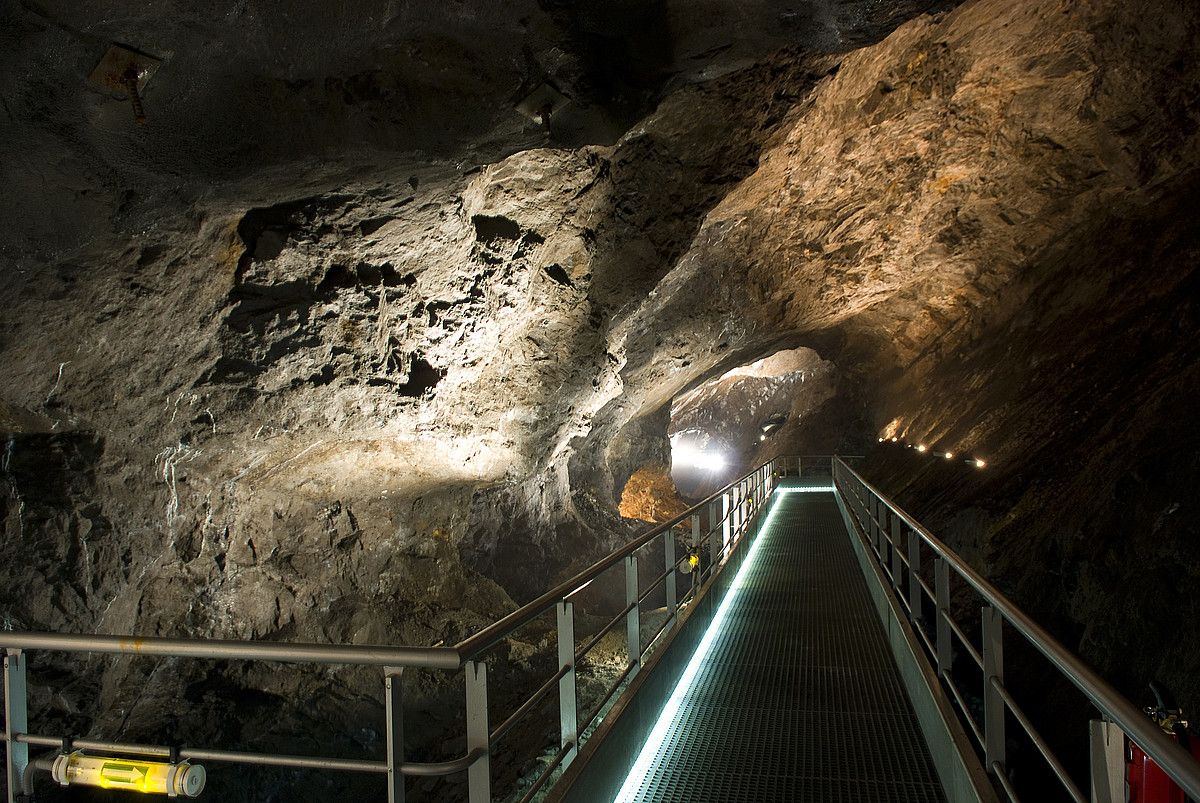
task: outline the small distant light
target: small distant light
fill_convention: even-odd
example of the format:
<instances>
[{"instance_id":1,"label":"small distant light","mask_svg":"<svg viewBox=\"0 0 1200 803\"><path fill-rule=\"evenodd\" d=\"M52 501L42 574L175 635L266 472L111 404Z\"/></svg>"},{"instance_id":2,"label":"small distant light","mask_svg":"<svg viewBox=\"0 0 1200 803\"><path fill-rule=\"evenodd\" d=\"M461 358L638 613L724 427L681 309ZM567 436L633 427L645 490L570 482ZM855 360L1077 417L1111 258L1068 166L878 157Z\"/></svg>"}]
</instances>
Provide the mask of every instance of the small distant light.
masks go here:
<instances>
[{"instance_id":1,"label":"small distant light","mask_svg":"<svg viewBox=\"0 0 1200 803\"><path fill-rule=\"evenodd\" d=\"M760 441L765 441L766 439L766 435L764 434L760 434Z\"/></svg>"},{"instance_id":2,"label":"small distant light","mask_svg":"<svg viewBox=\"0 0 1200 803\"><path fill-rule=\"evenodd\" d=\"M924 453L927 449L927 448L924 444L916 446L918 451Z\"/></svg>"},{"instance_id":3,"label":"small distant light","mask_svg":"<svg viewBox=\"0 0 1200 803\"><path fill-rule=\"evenodd\" d=\"M946 458L945 459L949 460L953 459L954 455L952 452L946 452L944 456Z\"/></svg>"},{"instance_id":4,"label":"small distant light","mask_svg":"<svg viewBox=\"0 0 1200 803\"><path fill-rule=\"evenodd\" d=\"M896 437L892 437L890 441L894 443L898 442L898 438Z\"/></svg>"},{"instance_id":5,"label":"small distant light","mask_svg":"<svg viewBox=\"0 0 1200 803\"><path fill-rule=\"evenodd\" d=\"M913 448L912 444L905 444L906 448L911 449Z\"/></svg>"},{"instance_id":6,"label":"small distant light","mask_svg":"<svg viewBox=\"0 0 1200 803\"><path fill-rule=\"evenodd\" d=\"M878 437L878 442L882 443L884 440L884 438L880 437L879 439Z\"/></svg>"},{"instance_id":7,"label":"small distant light","mask_svg":"<svg viewBox=\"0 0 1200 803\"><path fill-rule=\"evenodd\" d=\"M974 459L974 465L978 468L983 468L986 466L986 462L981 459Z\"/></svg>"}]
</instances>

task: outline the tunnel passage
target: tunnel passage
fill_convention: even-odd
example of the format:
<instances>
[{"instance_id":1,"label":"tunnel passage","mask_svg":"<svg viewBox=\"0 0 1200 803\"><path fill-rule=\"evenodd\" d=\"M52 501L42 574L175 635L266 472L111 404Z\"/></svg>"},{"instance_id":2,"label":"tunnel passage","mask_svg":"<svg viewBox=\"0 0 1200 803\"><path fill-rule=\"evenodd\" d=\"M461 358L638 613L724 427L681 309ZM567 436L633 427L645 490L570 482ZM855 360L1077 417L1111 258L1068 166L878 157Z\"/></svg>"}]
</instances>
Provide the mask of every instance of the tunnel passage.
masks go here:
<instances>
[{"instance_id":1,"label":"tunnel passage","mask_svg":"<svg viewBox=\"0 0 1200 803\"><path fill-rule=\"evenodd\" d=\"M671 476L683 497L694 498L705 496L729 480L763 445L796 438L812 415L837 395L837 367L810 347L778 350L767 356L734 368L675 398L671 405L669 433L672 453Z\"/></svg>"}]
</instances>

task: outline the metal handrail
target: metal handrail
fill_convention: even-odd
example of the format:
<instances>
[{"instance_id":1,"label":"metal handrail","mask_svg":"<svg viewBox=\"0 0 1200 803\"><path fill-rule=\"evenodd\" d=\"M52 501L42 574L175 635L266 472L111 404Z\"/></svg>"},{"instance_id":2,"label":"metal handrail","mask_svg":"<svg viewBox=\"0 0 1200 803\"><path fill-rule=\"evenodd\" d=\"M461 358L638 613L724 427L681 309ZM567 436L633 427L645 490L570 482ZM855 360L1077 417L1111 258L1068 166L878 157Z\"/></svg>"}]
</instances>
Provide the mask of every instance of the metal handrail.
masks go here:
<instances>
[{"instance_id":1,"label":"metal handrail","mask_svg":"<svg viewBox=\"0 0 1200 803\"><path fill-rule=\"evenodd\" d=\"M509 634L552 608L559 601L595 579L660 536L702 511L711 503L752 477L762 465L735 480L667 522L659 524L628 542L570 578L484 629L458 643L455 647L463 661L471 660L502 641Z\"/></svg>"},{"instance_id":2,"label":"metal handrail","mask_svg":"<svg viewBox=\"0 0 1200 803\"><path fill-rule=\"evenodd\" d=\"M1134 705L1034 621L934 535L839 458L835 458L835 465L844 471L890 510L961 577L1095 705L1103 715L1116 724L1174 780L1193 798L1200 799L1200 765L1176 742Z\"/></svg>"},{"instance_id":3,"label":"metal handrail","mask_svg":"<svg viewBox=\"0 0 1200 803\"><path fill-rule=\"evenodd\" d=\"M18 631L0 631L0 649L31 650L228 660L264 661L297 663L387 666L453 670L461 667L462 660L458 651L452 647L372 646L204 639L178 639L154 637L134 637L96 634L70 634Z\"/></svg>"},{"instance_id":4,"label":"metal handrail","mask_svg":"<svg viewBox=\"0 0 1200 803\"><path fill-rule=\"evenodd\" d=\"M437 647L327 644L0 631L0 649L4 654L4 691L14 704L0 734L0 741L7 743L11 801L14 772L24 761L13 761L13 750L27 751L29 746L88 749L99 752L247 764L388 774L388 801L404 800L403 776L438 776L468 772L471 803L490 800L490 755L492 747L559 684L563 740L555 759L529 793L545 783L553 769L573 756L580 736L598 717L669 626L678 622L682 604L713 580L748 533L774 487L772 460L742 475L681 514L647 530L567 580L455 646ZM380 761L157 746L29 734L26 712L26 652L43 651L203 659L376 666L384 670L388 757ZM419 763L404 761L399 673L403 668L465 670L467 695L467 749L464 756L441 762ZM566 611L566 629L559 611L560 668L494 730L488 733L487 672L478 657L518 629L558 605ZM574 698L576 662L605 634L629 616L629 661L593 712L581 722ZM620 615L576 653L571 597L599 576L623 562L634 591ZM708 540L711 560L681 597L676 594L674 579L663 589L673 610L644 649L636 633L643 602L668 579L687 556L674 559L674 528L690 520L695 549ZM661 536L667 539L668 567L642 593L637 586L636 559L631 573L629 558ZM709 524L701 534L698 521L707 508ZM724 499L724 510L718 518L716 501ZM563 637L570 647L564 659Z\"/></svg>"}]
</instances>

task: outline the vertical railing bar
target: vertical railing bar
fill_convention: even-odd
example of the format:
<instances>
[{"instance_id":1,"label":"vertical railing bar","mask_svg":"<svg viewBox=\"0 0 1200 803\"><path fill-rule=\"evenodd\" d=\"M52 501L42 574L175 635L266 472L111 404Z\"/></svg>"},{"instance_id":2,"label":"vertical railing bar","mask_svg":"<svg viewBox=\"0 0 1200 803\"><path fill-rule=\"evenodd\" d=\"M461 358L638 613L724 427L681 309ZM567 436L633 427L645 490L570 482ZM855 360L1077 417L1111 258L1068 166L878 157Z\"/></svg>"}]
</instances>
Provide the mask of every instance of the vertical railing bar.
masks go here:
<instances>
[{"instance_id":1,"label":"vertical railing bar","mask_svg":"<svg viewBox=\"0 0 1200 803\"><path fill-rule=\"evenodd\" d=\"M640 603L638 601L640 596L637 555L631 554L625 558L626 596L626 604L631 607L626 615L626 631L628 664L640 666L641 659ZM637 674L635 669L630 675Z\"/></svg>"},{"instance_id":2,"label":"vertical railing bar","mask_svg":"<svg viewBox=\"0 0 1200 803\"><path fill-rule=\"evenodd\" d=\"M16 741L14 736L28 732L27 657L22 650L10 649L5 652L3 668L3 682L5 717L7 798L10 803L20 800L23 774L28 762L28 745Z\"/></svg>"},{"instance_id":3,"label":"vertical railing bar","mask_svg":"<svg viewBox=\"0 0 1200 803\"><path fill-rule=\"evenodd\" d=\"M1003 617L994 606L982 606L982 638L985 756L988 766L1005 766L1005 705L1002 697L991 682L993 678L1003 685Z\"/></svg>"},{"instance_id":4,"label":"vertical railing bar","mask_svg":"<svg viewBox=\"0 0 1200 803\"><path fill-rule=\"evenodd\" d=\"M665 597L665 604L668 617L674 619L677 614L677 572L674 568L676 559L675 552L675 529L672 528L664 532L664 570L668 572L665 581L664 589Z\"/></svg>"},{"instance_id":5,"label":"vertical railing bar","mask_svg":"<svg viewBox=\"0 0 1200 803\"><path fill-rule=\"evenodd\" d=\"M563 762L564 767L572 761L578 751L578 711L576 682L574 617L573 604L566 599L556 605L558 642L558 658L560 671L567 670L559 682L560 730L560 748L571 747Z\"/></svg>"},{"instance_id":6,"label":"vertical railing bar","mask_svg":"<svg viewBox=\"0 0 1200 803\"><path fill-rule=\"evenodd\" d=\"M882 501L864 489L872 506L871 511L871 516L875 526L875 546L879 561L882 565L886 565L888 557L886 549L886 536L884 520L884 508Z\"/></svg>"},{"instance_id":7,"label":"vertical railing bar","mask_svg":"<svg viewBox=\"0 0 1200 803\"><path fill-rule=\"evenodd\" d=\"M487 665L481 661L467 661L464 665L466 692L466 724L467 756L480 749L482 755L468 768L468 803L491 803L490 750L490 734L488 720Z\"/></svg>"},{"instance_id":8,"label":"vertical railing bar","mask_svg":"<svg viewBox=\"0 0 1200 803\"><path fill-rule=\"evenodd\" d=\"M899 517L890 515L891 525L891 550L893 585L898 599L901 593L903 568L901 554L902 530L903 524Z\"/></svg>"},{"instance_id":9,"label":"vertical railing bar","mask_svg":"<svg viewBox=\"0 0 1200 803\"><path fill-rule=\"evenodd\" d=\"M708 536L710 559L708 570L709 575L714 571L717 564L722 546L722 533L724 525L718 518L719 512L723 504L723 496L721 502L715 499L709 504L709 515Z\"/></svg>"},{"instance_id":10,"label":"vertical railing bar","mask_svg":"<svg viewBox=\"0 0 1200 803\"><path fill-rule=\"evenodd\" d=\"M730 490L721 495L722 511L722 518L721 522L722 526L722 549L729 544L731 537L731 524L732 490Z\"/></svg>"},{"instance_id":11,"label":"vertical railing bar","mask_svg":"<svg viewBox=\"0 0 1200 803\"><path fill-rule=\"evenodd\" d=\"M910 529L908 537L908 586L910 617L914 620L923 619L923 601L921 584L920 580L921 562L920 537L915 530Z\"/></svg>"},{"instance_id":12,"label":"vertical railing bar","mask_svg":"<svg viewBox=\"0 0 1200 803\"><path fill-rule=\"evenodd\" d=\"M949 562L939 556L935 561L936 624L937 666L939 674L951 672L952 667L952 640L949 605L950 605L950 569Z\"/></svg>"},{"instance_id":13,"label":"vertical railing bar","mask_svg":"<svg viewBox=\"0 0 1200 803\"><path fill-rule=\"evenodd\" d=\"M403 700L401 691L402 667L384 667L387 767L388 803L405 803L405 783L402 769L404 758Z\"/></svg>"}]
</instances>

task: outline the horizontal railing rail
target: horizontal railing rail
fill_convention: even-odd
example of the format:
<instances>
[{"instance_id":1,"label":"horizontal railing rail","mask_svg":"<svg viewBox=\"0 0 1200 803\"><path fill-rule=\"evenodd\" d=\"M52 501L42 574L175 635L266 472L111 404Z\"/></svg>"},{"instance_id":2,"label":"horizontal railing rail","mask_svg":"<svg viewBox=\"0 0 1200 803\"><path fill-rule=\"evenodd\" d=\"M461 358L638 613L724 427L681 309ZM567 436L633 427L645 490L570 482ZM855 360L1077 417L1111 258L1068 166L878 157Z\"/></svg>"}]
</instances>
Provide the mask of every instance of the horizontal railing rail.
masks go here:
<instances>
[{"instance_id":1,"label":"horizontal railing rail","mask_svg":"<svg viewBox=\"0 0 1200 803\"><path fill-rule=\"evenodd\" d=\"M1005 621L1050 663L1055 669L1089 699L1102 716L1119 727L1195 800L1200 800L1200 765L1150 718L1091 669L928 530L841 459L834 460L834 484L892 587L892 592L922 640L939 675L984 753L986 766L1012 801L1017 799L1005 762L1005 720L1007 711L1018 722L1070 798L1080 803L1087 800L1060 760L1003 683L1003 638ZM976 649L961 626L954 619L950 604L950 572L961 578L983 600L982 649ZM962 646L982 673L984 726L979 727L952 675L955 642ZM935 581L932 589L922 576L921 546L935 554ZM936 612L936 631L931 638L923 616L927 598Z\"/></svg>"},{"instance_id":2,"label":"horizontal railing rail","mask_svg":"<svg viewBox=\"0 0 1200 803\"><path fill-rule=\"evenodd\" d=\"M179 639L155 637L132 637L91 634L68 634L14 631L0 631L0 648L30 651L78 652L82 653L295 663L388 666L437 669L459 669L463 663L458 649L448 647L372 646L204 639Z\"/></svg>"},{"instance_id":3,"label":"horizontal railing rail","mask_svg":"<svg viewBox=\"0 0 1200 803\"><path fill-rule=\"evenodd\" d=\"M0 650L4 651L5 726L0 741L5 741L9 803L15 803L23 785L31 746L168 759L386 774L390 803L404 800L404 777L432 777L467 772L470 803L492 801L491 755L500 741L558 691L560 736L555 755L520 798L529 801L577 753L582 737L637 671L646 656L679 620L680 611L712 584L747 535L775 485L774 461L758 466L679 515L640 534L580 572L454 646L371 646L0 631ZM28 653L57 652L305 664L369 665L383 669L387 756L381 760L322 757L121 743L114 741L31 734L27 714ZM399 675L404 669L463 670L466 695L466 755L448 761L420 763L404 760ZM551 610L556 612L559 667L493 729L489 729L486 652ZM625 570L626 606L580 646L576 642L572 597L617 566ZM577 665L621 624L625 623L626 663L585 717L580 714L576 691ZM667 617L647 642L641 638L641 614L651 598L661 594ZM661 541L663 570L647 584L639 582L639 553ZM681 576L692 580L681 594L677 584ZM681 573L695 562L701 564L688 574ZM687 547L677 556L679 541Z\"/></svg>"}]
</instances>

